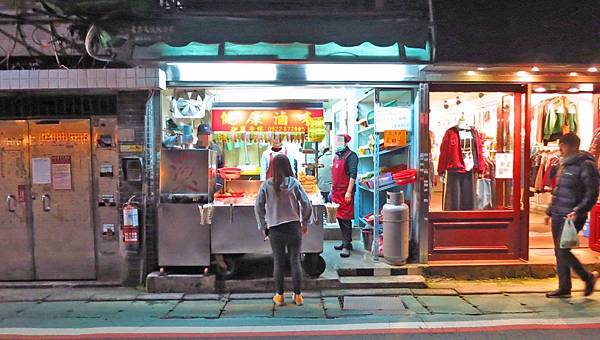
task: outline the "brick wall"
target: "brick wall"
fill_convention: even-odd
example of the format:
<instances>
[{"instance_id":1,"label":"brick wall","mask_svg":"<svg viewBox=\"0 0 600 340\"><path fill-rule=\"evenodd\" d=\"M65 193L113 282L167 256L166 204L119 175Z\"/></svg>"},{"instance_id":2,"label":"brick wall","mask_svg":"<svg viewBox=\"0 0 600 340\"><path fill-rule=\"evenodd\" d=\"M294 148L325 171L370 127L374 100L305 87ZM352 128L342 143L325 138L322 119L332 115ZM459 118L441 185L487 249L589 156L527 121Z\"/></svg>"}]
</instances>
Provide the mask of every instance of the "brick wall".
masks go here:
<instances>
[{"instance_id":1,"label":"brick wall","mask_svg":"<svg viewBox=\"0 0 600 340\"><path fill-rule=\"evenodd\" d=\"M131 196L136 196L135 200L140 210L140 230L143 230L144 214L143 205L144 199L142 182L131 182L125 181L123 166L123 159L127 157L139 157L143 159L144 155L143 148L145 144L145 123L146 103L148 96L148 91L127 91L118 93L117 100L118 125L120 131L127 129L134 129L134 140L127 142L119 141L120 175L120 205L124 204ZM121 272L122 274L121 280L123 284L132 286L139 284L141 253L141 247L125 247L122 243L121 250L124 259ZM152 225L148 229L148 236L154 235L154 231ZM130 147L141 146L140 150L124 149L129 145ZM140 232L140 239L144 240L144 235Z\"/></svg>"}]
</instances>

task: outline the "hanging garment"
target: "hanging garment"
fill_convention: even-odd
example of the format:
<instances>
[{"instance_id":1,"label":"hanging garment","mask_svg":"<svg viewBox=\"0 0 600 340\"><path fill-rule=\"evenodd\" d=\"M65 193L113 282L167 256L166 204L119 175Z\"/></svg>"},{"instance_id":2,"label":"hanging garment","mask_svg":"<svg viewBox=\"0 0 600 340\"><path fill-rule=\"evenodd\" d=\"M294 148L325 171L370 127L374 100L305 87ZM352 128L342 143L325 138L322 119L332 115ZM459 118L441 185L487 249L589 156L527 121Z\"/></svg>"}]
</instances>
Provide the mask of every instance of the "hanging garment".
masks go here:
<instances>
[{"instance_id":1,"label":"hanging garment","mask_svg":"<svg viewBox=\"0 0 600 340\"><path fill-rule=\"evenodd\" d=\"M597 164L600 165L600 128L595 130L593 134L593 138L591 144L590 143L589 153L592 154L597 161Z\"/></svg>"},{"instance_id":2,"label":"hanging garment","mask_svg":"<svg viewBox=\"0 0 600 340\"><path fill-rule=\"evenodd\" d=\"M477 179L477 210L494 209L493 203L492 188L492 180L487 178Z\"/></svg>"},{"instance_id":3,"label":"hanging garment","mask_svg":"<svg viewBox=\"0 0 600 340\"><path fill-rule=\"evenodd\" d=\"M440 145L440 154L438 164L438 174L443 174L447 172L456 172L465 173L467 171L461 147L461 139L459 133L459 129L456 127L452 127L446 131ZM473 157L473 170L480 172L485 171L485 164L483 160L483 143L480 135L474 127L470 129L474 141L474 145L472 145Z\"/></svg>"},{"instance_id":4,"label":"hanging garment","mask_svg":"<svg viewBox=\"0 0 600 340\"><path fill-rule=\"evenodd\" d=\"M463 173L455 172L447 172L446 181L444 191L443 210L448 211L459 211L472 210L474 209L475 195L475 185L473 171L468 171Z\"/></svg>"}]
</instances>

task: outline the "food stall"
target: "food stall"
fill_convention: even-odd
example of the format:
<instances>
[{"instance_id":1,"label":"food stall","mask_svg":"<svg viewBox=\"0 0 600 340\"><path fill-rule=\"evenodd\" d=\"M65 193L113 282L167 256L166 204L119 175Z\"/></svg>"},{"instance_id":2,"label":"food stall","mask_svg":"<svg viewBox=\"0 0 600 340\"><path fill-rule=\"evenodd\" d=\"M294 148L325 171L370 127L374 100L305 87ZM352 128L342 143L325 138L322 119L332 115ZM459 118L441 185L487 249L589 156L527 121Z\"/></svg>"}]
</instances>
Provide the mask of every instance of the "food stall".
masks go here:
<instances>
[{"instance_id":1,"label":"food stall","mask_svg":"<svg viewBox=\"0 0 600 340\"><path fill-rule=\"evenodd\" d=\"M319 126L323 126L323 109L273 108L256 108L235 106L235 108L220 107L212 110L212 128L215 141L223 147L224 162L228 168L220 170L221 176L225 180L222 192L216 194L213 204L213 216L211 228L211 254L224 256L225 265L214 266L223 277L233 276L237 268L239 255L251 253L271 254L271 247L257 227L254 211L254 205L261 183L258 177L260 170L260 156L265 149L269 147L271 140L276 139L284 143L302 184L312 202L314 219L309 227L309 233L303 237L302 251L304 255L303 266L306 273L311 276L319 276L325 269L325 262L320 255L323 250L325 206L317 186L315 176L306 175L306 169L314 168L314 164L308 163L298 158L296 154L313 154L315 149L306 148L308 142L322 140L325 130L319 130Z\"/></svg>"},{"instance_id":2,"label":"food stall","mask_svg":"<svg viewBox=\"0 0 600 340\"><path fill-rule=\"evenodd\" d=\"M319 142L324 137L323 108L308 108L300 107L254 108L250 105L235 104L235 107L215 106L209 109L214 141L222 152L225 167L215 171L223 180L223 187L217 192L198 196L199 192L194 193L164 192L161 185L161 204L159 208L159 266L207 266L206 259L209 252L212 266L221 277L230 278L237 272L240 257L245 254L271 254L270 245L258 228L254 212L254 205L261 183L259 179L260 169L260 157L274 139L281 141L289 152L289 157L296 172L313 205L313 218L308 234L302 238L303 266L305 273L311 276L319 276L325 269L325 261L320 255L323 251L325 205L316 183L316 176L306 175L306 169L315 170L315 161L310 162L308 155L314 156ZM184 152L192 150L164 151L175 146L163 144L161 156L161 184L164 176L172 173L172 169L182 166L180 157L164 157L170 153ZM178 128L178 120L164 119L162 124L172 131L184 131L184 136L178 139L185 141L185 130L192 131L198 122L186 121L192 128ZM216 162L210 157L202 170L209 175ZM215 184L211 174L201 181L210 186ZM187 182L202 177L195 172L188 177ZM174 230L174 224L187 225L186 230ZM172 141L171 136L163 136L163 141ZM179 176L178 181L186 181L185 176Z\"/></svg>"}]
</instances>

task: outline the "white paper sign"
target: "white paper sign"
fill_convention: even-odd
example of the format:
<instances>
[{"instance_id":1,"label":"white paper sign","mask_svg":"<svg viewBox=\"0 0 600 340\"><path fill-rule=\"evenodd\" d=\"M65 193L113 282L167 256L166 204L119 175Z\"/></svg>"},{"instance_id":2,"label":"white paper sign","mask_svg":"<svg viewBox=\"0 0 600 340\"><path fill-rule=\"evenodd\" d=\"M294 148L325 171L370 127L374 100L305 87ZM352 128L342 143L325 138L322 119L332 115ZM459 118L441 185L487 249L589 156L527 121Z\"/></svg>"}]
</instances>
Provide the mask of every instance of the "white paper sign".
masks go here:
<instances>
[{"instance_id":1,"label":"white paper sign","mask_svg":"<svg viewBox=\"0 0 600 340\"><path fill-rule=\"evenodd\" d=\"M51 184L51 162L50 158L32 158L32 184Z\"/></svg>"},{"instance_id":2,"label":"white paper sign","mask_svg":"<svg viewBox=\"0 0 600 340\"><path fill-rule=\"evenodd\" d=\"M376 127L377 132L382 132L386 130L403 130L412 131L412 109L409 107L376 107L375 111Z\"/></svg>"},{"instance_id":3,"label":"white paper sign","mask_svg":"<svg viewBox=\"0 0 600 340\"><path fill-rule=\"evenodd\" d=\"M53 190L71 190L72 188L71 160L71 156L67 155L62 156L53 156L51 159L52 184Z\"/></svg>"},{"instance_id":4,"label":"white paper sign","mask_svg":"<svg viewBox=\"0 0 600 340\"><path fill-rule=\"evenodd\" d=\"M513 165L514 157L513 153L497 153L495 158L496 168L496 178L503 179L513 179Z\"/></svg>"}]
</instances>

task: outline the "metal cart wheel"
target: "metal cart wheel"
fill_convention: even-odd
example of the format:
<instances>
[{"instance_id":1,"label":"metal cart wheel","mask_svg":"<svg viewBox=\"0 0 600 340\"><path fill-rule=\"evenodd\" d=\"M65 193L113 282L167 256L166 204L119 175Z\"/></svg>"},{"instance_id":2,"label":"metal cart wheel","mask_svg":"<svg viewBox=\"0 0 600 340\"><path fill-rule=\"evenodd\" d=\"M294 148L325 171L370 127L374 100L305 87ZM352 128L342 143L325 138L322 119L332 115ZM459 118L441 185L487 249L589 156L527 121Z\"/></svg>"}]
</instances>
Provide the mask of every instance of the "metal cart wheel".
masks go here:
<instances>
[{"instance_id":1,"label":"metal cart wheel","mask_svg":"<svg viewBox=\"0 0 600 340\"><path fill-rule=\"evenodd\" d=\"M326 263L324 259L320 254L316 253L306 253L302 262L302 265L304 272L307 276L315 278L320 276L324 272L326 268Z\"/></svg>"},{"instance_id":2,"label":"metal cart wheel","mask_svg":"<svg viewBox=\"0 0 600 340\"><path fill-rule=\"evenodd\" d=\"M224 279L230 279L234 277L237 273L239 266L239 260L240 256L227 255L223 257L223 264L218 264L220 263L215 264L215 271L220 278Z\"/></svg>"}]
</instances>

